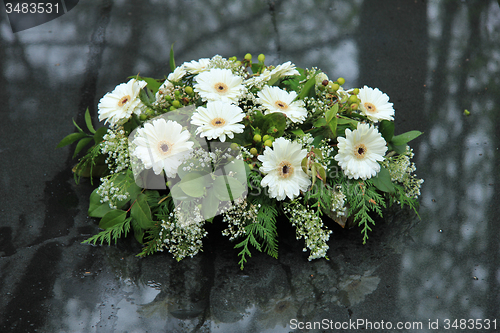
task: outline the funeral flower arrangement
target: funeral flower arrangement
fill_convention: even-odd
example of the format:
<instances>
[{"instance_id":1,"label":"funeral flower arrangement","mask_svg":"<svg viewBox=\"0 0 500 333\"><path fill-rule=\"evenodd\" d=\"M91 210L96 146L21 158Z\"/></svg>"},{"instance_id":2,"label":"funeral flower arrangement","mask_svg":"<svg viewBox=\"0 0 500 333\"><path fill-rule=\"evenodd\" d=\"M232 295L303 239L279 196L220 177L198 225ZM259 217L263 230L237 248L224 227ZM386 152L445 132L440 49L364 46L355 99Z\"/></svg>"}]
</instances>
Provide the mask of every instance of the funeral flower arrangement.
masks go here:
<instances>
[{"instance_id":1,"label":"funeral flower arrangement","mask_svg":"<svg viewBox=\"0 0 500 333\"><path fill-rule=\"evenodd\" d=\"M268 67L262 54L254 61L249 53L242 59L217 56L184 63L176 68L172 51L169 63L172 71L164 80L135 76L102 97L98 105L98 116L107 126L95 130L88 109L85 115L87 132L75 123L78 131L65 137L58 147L77 142L74 157L92 143L73 170L77 182L83 176L100 177L100 183L90 196L89 216L100 218L99 226L102 231L83 242L88 243L110 244L131 233L143 245L142 256L166 250L178 260L196 255L202 249L206 223L222 223L222 232L238 249L241 268L250 256L252 247L274 257L278 256L277 217L284 216L296 229L296 237L303 240L303 250L309 252L309 260L326 257L332 223L361 229L360 241L366 242L374 224L373 213L382 216L384 207L396 204L417 209L422 180L414 175L413 153L407 143L421 134L416 130L394 136L394 109L389 97L378 89L367 87L344 89L344 78L331 79L318 68L300 69L290 62Z\"/></svg>"}]
</instances>

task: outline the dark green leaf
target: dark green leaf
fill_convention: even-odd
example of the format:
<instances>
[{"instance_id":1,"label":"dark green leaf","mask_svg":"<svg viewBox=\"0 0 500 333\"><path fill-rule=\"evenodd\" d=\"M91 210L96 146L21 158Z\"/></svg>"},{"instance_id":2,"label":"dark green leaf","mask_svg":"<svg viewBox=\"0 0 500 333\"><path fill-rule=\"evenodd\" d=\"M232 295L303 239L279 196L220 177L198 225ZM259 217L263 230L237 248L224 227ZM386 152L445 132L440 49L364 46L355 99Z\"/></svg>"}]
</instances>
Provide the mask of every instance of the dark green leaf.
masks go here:
<instances>
[{"instance_id":1,"label":"dark green leaf","mask_svg":"<svg viewBox=\"0 0 500 333\"><path fill-rule=\"evenodd\" d=\"M159 89L159 88L165 80L161 80L153 78L148 77L134 76L130 76L127 78L131 79L133 78L144 81L147 83L147 87L153 94L154 96Z\"/></svg>"},{"instance_id":2,"label":"dark green leaf","mask_svg":"<svg viewBox=\"0 0 500 333\"><path fill-rule=\"evenodd\" d=\"M262 64L257 63L253 63L251 67L253 73L255 74L259 73L261 68L262 68Z\"/></svg>"},{"instance_id":3,"label":"dark green leaf","mask_svg":"<svg viewBox=\"0 0 500 333\"><path fill-rule=\"evenodd\" d=\"M80 133L84 133L84 132L76 123L74 119L72 119L74 125Z\"/></svg>"},{"instance_id":4,"label":"dark green leaf","mask_svg":"<svg viewBox=\"0 0 500 333\"><path fill-rule=\"evenodd\" d=\"M97 129L94 135L94 140L96 144L97 144L103 141L103 137L107 132L107 128L105 127L101 127Z\"/></svg>"},{"instance_id":5,"label":"dark green leaf","mask_svg":"<svg viewBox=\"0 0 500 333\"><path fill-rule=\"evenodd\" d=\"M335 117L338 111L339 106L338 103L335 103L330 109L325 112L325 115L326 123L330 123L331 120Z\"/></svg>"},{"instance_id":6,"label":"dark green leaf","mask_svg":"<svg viewBox=\"0 0 500 333\"><path fill-rule=\"evenodd\" d=\"M380 124L379 130L386 142L390 142L393 137L394 131L394 126L395 128L394 122L386 120L382 120L382 121Z\"/></svg>"},{"instance_id":7,"label":"dark green leaf","mask_svg":"<svg viewBox=\"0 0 500 333\"><path fill-rule=\"evenodd\" d=\"M83 138L87 136L87 134L83 133L71 133L63 139L61 141L57 146L56 148L60 148L73 143L78 140Z\"/></svg>"},{"instance_id":8,"label":"dark green leaf","mask_svg":"<svg viewBox=\"0 0 500 333\"><path fill-rule=\"evenodd\" d=\"M337 137L337 117L334 117L328 124L334 138Z\"/></svg>"},{"instance_id":9,"label":"dark green leaf","mask_svg":"<svg viewBox=\"0 0 500 333\"><path fill-rule=\"evenodd\" d=\"M325 125L327 124L325 118L319 118L314 122L313 126L318 128L323 126L327 126Z\"/></svg>"},{"instance_id":10,"label":"dark green leaf","mask_svg":"<svg viewBox=\"0 0 500 333\"><path fill-rule=\"evenodd\" d=\"M144 231L136 220L132 219L132 225L135 239L141 244L143 244L144 235Z\"/></svg>"},{"instance_id":11,"label":"dark green leaf","mask_svg":"<svg viewBox=\"0 0 500 333\"><path fill-rule=\"evenodd\" d=\"M403 145L416 138L422 134L422 132L414 130L413 130L393 137L391 141L395 146Z\"/></svg>"},{"instance_id":12,"label":"dark green leaf","mask_svg":"<svg viewBox=\"0 0 500 333\"><path fill-rule=\"evenodd\" d=\"M105 230L117 224L125 222L127 212L122 210L111 210L103 216L103 217L99 223L100 228Z\"/></svg>"},{"instance_id":13,"label":"dark green leaf","mask_svg":"<svg viewBox=\"0 0 500 333\"><path fill-rule=\"evenodd\" d=\"M275 112L276 113L271 113L264 116L262 126L261 124L262 133L267 134L269 129L275 127L278 131L274 133L271 135L275 137L280 137L283 135L286 125L286 117L283 113Z\"/></svg>"},{"instance_id":14,"label":"dark green leaf","mask_svg":"<svg viewBox=\"0 0 500 333\"><path fill-rule=\"evenodd\" d=\"M145 88L141 89L139 95L139 97L143 104L144 104L147 106L151 106L151 103L154 102L154 96L151 92L146 86Z\"/></svg>"},{"instance_id":15,"label":"dark green leaf","mask_svg":"<svg viewBox=\"0 0 500 333\"><path fill-rule=\"evenodd\" d=\"M309 95L310 90L314 87L316 82L314 81L316 80L315 77L317 75L315 75L312 77L305 83L303 88L302 89L302 90L298 96L297 99L300 100Z\"/></svg>"},{"instance_id":16,"label":"dark green leaf","mask_svg":"<svg viewBox=\"0 0 500 333\"><path fill-rule=\"evenodd\" d=\"M304 131L302 129L298 128L298 129L291 130L291 132L297 136L300 136L298 137L305 135Z\"/></svg>"},{"instance_id":17,"label":"dark green leaf","mask_svg":"<svg viewBox=\"0 0 500 333\"><path fill-rule=\"evenodd\" d=\"M173 48L174 44L172 44L171 47L170 54L170 58L169 62L171 71L172 72L174 71L176 67L175 64L174 54L174 50Z\"/></svg>"},{"instance_id":18,"label":"dark green leaf","mask_svg":"<svg viewBox=\"0 0 500 333\"><path fill-rule=\"evenodd\" d=\"M349 124L353 126L355 128L357 127L358 121L349 118L341 117L339 118L338 119L338 124Z\"/></svg>"},{"instance_id":19,"label":"dark green leaf","mask_svg":"<svg viewBox=\"0 0 500 333\"><path fill-rule=\"evenodd\" d=\"M79 141L75 149L73 156L74 159L78 153L87 145L92 141L93 141L93 138L91 137L86 137L88 138L84 138Z\"/></svg>"},{"instance_id":20,"label":"dark green leaf","mask_svg":"<svg viewBox=\"0 0 500 333\"><path fill-rule=\"evenodd\" d=\"M87 107L85 114L85 119L87 127L88 128L90 132L94 134L96 132L92 124L92 122L89 110Z\"/></svg>"},{"instance_id":21,"label":"dark green leaf","mask_svg":"<svg viewBox=\"0 0 500 333\"><path fill-rule=\"evenodd\" d=\"M396 153L401 154L405 153L407 145L405 144L401 145L393 145L391 146L392 150L394 150Z\"/></svg>"},{"instance_id":22,"label":"dark green leaf","mask_svg":"<svg viewBox=\"0 0 500 333\"><path fill-rule=\"evenodd\" d=\"M384 192L393 192L394 190L394 186L391 180L391 177L389 171L385 168L381 166L379 173L374 177L371 178L372 181L375 187L380 190Z\"/></svg>"},{"instance_id":23,"label":"dark green leaf","mask_svg":"<svg viewBox=\"0 0 500 333\"><path fill-rule=\"evenodd\" d=\"M91 217L101 218L107 213L112 210L110 207L108 202L102 203L100 202L101 198L101 196L97 193L97 189L95 189L92 193L90 197L90 202L88 211L88 215Z\"/></svg>"},{"instance_id":24,"label":"dark green leaf","mask_svg":"<svg viewBox=\"0 0 500 333\"><path fill-rule=\"evenodd\" d=\"M153 223L151 214L151 210L148 204L147 200L147 196L144 194L140 194L135 201L132 206L130 211L131 213L131 217L134 218L142 229L148 229L152 227Z\"/></svg>"},{"instance_id":25,"label":"dark green leaf","mask_svg":"<svg viewBox=\"0 0 500 333\"><path fill-rule=\"evenodd\" d=\"M314 139L312 143L311 144L312 146L317 147L318 147L319 143L324 139L324 136L320 135L319 135L315 137L314 138Z\"/></svg>"}]
</instances>

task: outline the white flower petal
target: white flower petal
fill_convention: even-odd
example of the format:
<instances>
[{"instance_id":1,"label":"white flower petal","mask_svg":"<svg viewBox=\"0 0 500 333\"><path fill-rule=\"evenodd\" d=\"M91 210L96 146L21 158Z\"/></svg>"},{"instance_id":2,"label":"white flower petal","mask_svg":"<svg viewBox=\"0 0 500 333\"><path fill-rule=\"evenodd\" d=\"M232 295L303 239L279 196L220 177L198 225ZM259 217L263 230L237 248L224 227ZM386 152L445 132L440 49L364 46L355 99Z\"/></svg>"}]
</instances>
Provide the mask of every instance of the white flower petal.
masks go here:
<instances>
[{"instance_id":1,"label":"white flower petal","mask_svg":"<svg viewBox=\"0 0 500 333\"><path fill-rule=\"evenodd\" d=\"M198 126L195 134L200 134L200 137L205 137L210 140L219 138L220 142L225 142L226 134L230 139L234 138L234 133L242 133L244 130L244 125L238 123L244 119L244 114L242 109L235 105L220 101L209 101L206 107L198 107L193 115L191 119L191 123Z\"/></svg>"},{"instance_id":2,"label":"white flower petal","mask_svg":"<svg viewBox=\"0 0 500 333\"><path fill-rule=\"evenodd\" d=\"M359 106L362 114L368 117L371 121L376 122L383 120L392 120L395 112L393 108L393 103L389 103L389 96L382 92L377 88L372 88L365 86L359 90L358 98L362 101Z\"/></svg>"},{"instance_id":3,"label":"white flower petal","mask_svg":"<svg viewBox=\"0 0 500 333\"><path fill-rule=\"evenodd\" d=\"M133 113L140 114L145 109L145 105L140 101L139 97L140 90L148 84L144 81L139 81L131 78L127 83L123 83L115 87L113 91L104 95L99 102L98 107L99 121L107 120L104 122L113 124L111 125L121 124L127 121Z\"/></svg>"},{"instance_id":4,"label":"white flower petal","mask_svg":"<svg viewBox=\"0 0 500 333\"><path fill-rule=\"evenodd\" d=\"M131 153L142 161L146 169L152 169L158 176L163 170L168 177L175 177L179 166L189 154L194 144L192 141L188 141L191 136L187 130L182 131L182 127L178 122L161 118L145 124L143 128L138 129L132 143L137 147Z\"/></svg>"},{"instance_id":5,"label":"white flower petal","mask_svg":"<svg viewBox=\"0 0 500 333\"><path fill-rule=\"evenodd\" d=\"M273 148L267 147L262 155L257 157L262 163L260 171L268 174L261 180L261 187L269 187L269 196L278 200L283 200L287 197L293 199L299 195L301 191L306 191L311 183L308 175L302 170L301 163L302 159L307 155L307 151L299 144L283 138L278 138L273 143Z\"/></svg>"},{"instance_id":6,"label":"white flower petal","mask_svg":"<svg viewBox=\"0 0 500 333\"><path fill-rule=\"evenodd\" d=\"M353 131L346 129L345 134L345 138L341 137L337 137L339 153L334 157L346 175L351 179L361 179L365 180L377 175L380 170L380 165L377 161L383 161L387 148L385 141L377 129L367 124L358 123L357 129Z\"/></svg>"},{"instance_id":7,"label":"white flower petal","mask_svg":"<svg viewBox=\"0 0 500 333\"><path fill-rule=\"evenodd\" d=\"M242 84L243 79L241 77L234 75L229 69L211 69L210 71L206 71L199 74L195 78L196 84L194 84L194 90L199 93L203 101L222 101L230 103L236 103L242 95L244 88Z\"/></svg>"},{"instance_id":8,"label":"white flower petal","mask_svg":"<svg viewBox=\"0 0 500 333\"><path fill-rule=\"evenodd\" d=\"M271 87L266 85L262 90L258 92L258 102L262 104L267 109L266 114L277 112L285 114L293 123L302 123L306 118L307 114L307 110L304 105L303 101L299 100L295 101L297 95L295 91L288 92L277 87Z\"/></svg>"}]
</instances>

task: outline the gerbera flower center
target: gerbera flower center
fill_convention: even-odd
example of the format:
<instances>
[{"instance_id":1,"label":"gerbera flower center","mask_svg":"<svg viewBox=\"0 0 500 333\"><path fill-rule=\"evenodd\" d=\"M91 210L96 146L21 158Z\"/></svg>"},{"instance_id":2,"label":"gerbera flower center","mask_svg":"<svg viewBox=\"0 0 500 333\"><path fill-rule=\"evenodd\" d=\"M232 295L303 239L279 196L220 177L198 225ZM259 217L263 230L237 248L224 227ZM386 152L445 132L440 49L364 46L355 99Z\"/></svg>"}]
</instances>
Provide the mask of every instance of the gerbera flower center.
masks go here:
<instances>
[{"instance_id":1,"label":"gerbera flower center","mask_svg":"<svg viewBox=\"0 0 500 333\"><path fill-rule=\"evenodd\" d=\"M131 98L129 95L125 95L127 96L124 96L119 100L118 105L119 106L121 107L122 106L128 102Z\"/></svg>"},{"instance_id":2,"label":"gerbera flower center","mask_svg":"<svg viewBox=\"0 0 500 333\"><path fill-rule=\"evenodd\" d=\"M211 121L211 125L215 127L221 127L225 125L226 123L225 119L218 117L216 118L215 118Z\"/></svg>"},{"instance_id":3,"label":"gerbera flower center","mask_svg":"<svg viewBox=\"0 0 500 333\"><path fill-rule=\"evenodd\" d=\"M367 147L363 144L362 143L357 145L356 145L354 149L354 156L359 159L363 159L364 158L367 151Z\"/></svg>"},{"instance_id":4,"label":"gerbera flower center","mask_svg":"<svg viewBox=\"0 0 500 333\"><path fill-rule=\"evenodd\" d=\"M365 102L364 105L365 109L369 112L373 113L377 112L377 109L375 105L371 103L367 102Z\"/></svg>"},{"instance_id":5,"label":"gerbera flower center","mask_svg":"<svg viewBox=\"0 0 500 333\"><path fill-rule=\"evenodd\" d=\"M288 108L288 104L280 100L277 100L275 103L275 104L279 109L284 110Z\"/></svg>"},{"instance_id":6,"label":"gerbera flower center","mask_svg":"<svg viewBox=\"0 0 500 333\"><path fill-rule=\"evenodd\" d=\"M173 145L172 143L164 141L160 141L159 143L158 141L158 151L163 155L168 155L171 153L171 149Z\"/></svg>"},{"instance_id":7,"label":"gerbera flower center","mask_svg":"<svg viewBox=\"0 0 500 333\"><path fill-rule=\"evenodd\" d=\"M227 85L226 84L222 82L219 82L215 84L214 87L217 93L221 94L225 94L229 89Z\"/></svg>"},{"instance_id":8,"label":"gerbera flower center","mask_svg":"<svg viewBox=\"0 0 500 333\"><path fill-rule=\"evenodd\" d=\"M293 174L294 169L290 162L286 161L282 161L279 165L279 177L285 179L289 177Z\"/></svg>"}]
</instances>

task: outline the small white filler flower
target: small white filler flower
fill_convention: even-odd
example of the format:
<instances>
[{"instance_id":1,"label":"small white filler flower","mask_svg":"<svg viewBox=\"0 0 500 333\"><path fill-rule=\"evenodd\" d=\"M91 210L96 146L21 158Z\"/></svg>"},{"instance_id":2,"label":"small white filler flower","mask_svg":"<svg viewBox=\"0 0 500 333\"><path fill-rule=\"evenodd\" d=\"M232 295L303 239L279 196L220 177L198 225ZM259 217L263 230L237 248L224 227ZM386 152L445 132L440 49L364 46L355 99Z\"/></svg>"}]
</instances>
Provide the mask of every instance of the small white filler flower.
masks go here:
<instances>
[{"instance_id":1,"label":"small white filler flower","mask_svg":"<svg viewBox=\"0 0 500 333\"><path fill-rule=\"evenodd\" d=\"M244 125L238 123L244 119L244 115L242 109L235 105L226 102L216 101L210 102L209 100L206 107L198 107L193 115L191 119L191 123L198 126L195 134L200 134L200 137L205 137L208 139L214 139L219 138L221 142L225 142L227 135L230 139L234 139L234 133L242 133L244 130Z\"/></svg>"},{"instance_id":2,"label":"small white filler flower","mask_svg":"<svg viewBox=\"0 0 500 333\"><path fill-rule=\"evenodd\" d=\"M346 129L345 134L346 138L338 137L338 153L334 158L339 164L346 175L351 179L361 179L365 180L377 175L380 170L380 165L377 161L383 161L385 153L387 150L386 142L376 128L366 124L358 123L357 129L353 131Z\"/></svg>"},{"instance_id":3,"label":"small white filler flower","mask_svg":"<svg viewBox=\"0 0 500 333\"><path fill-rule=\"evenodd\" d=\"M143 163L146 169L153 169L154 173L159 175L163 170L168 177L175 177L179 166L189 154L195 142L189 141L190 135L187 130L182 131L182 127L178 122L161 118L152 121L151 123L146 123L143 128L138 129L132 144L136 145L133 154L139 158Z\"/></svg>"},{"instance_id":4,"label":"small white filler flower","mask_svg":"<svg viewBox=\"0 0 500 333\"><path fill-rule=\"evenodd\" d=\"M267 175L261 180L261 187L269 186L269 196L278 200L283 200L287 197L293 199L299 195L301 191L306 191L311 183L309 176L302 170L301 163L308 153L299 143L292 142L284 138L278 138L273 143L273 148L266 147L263 155L259 155L258 159L263 163L259 170Z\"/></svg>"}]
</instances>

